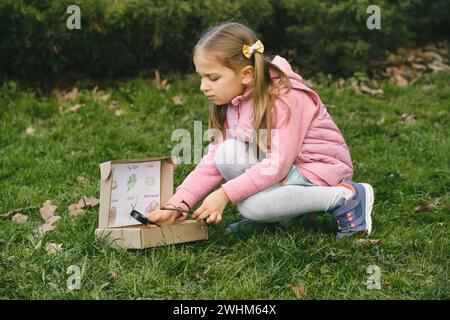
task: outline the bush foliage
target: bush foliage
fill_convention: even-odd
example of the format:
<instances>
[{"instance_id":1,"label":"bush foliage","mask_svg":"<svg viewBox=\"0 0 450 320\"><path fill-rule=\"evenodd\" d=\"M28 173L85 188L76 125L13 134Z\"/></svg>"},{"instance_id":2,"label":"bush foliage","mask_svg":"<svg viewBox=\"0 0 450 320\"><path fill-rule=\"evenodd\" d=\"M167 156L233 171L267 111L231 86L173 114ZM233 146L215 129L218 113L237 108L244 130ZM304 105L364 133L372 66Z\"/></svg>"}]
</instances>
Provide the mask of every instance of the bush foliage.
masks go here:
<instances>
[{"instance_id":1,"label":"bush foliage","mask_svg":"<svg viewBox=\"0 0 450 320\"><path fill-rule=\"evenodd\" d=\"M377 3L381 9L381 30L370 30L365 26L369 15L366 11L371 2L367 0L344 1L322 0L233 0L188 0L77 0L75 4L81 8L81 30L69 30L65 24L69 14L65 11L74 1L56 0L0 0L0 78L43 79L72 71L96 77L132 76L150 74L154 69L192 72L192 49L203 30L212 25L231 20L245 23L254 29L265 43L268 54L283 54L306 72L321 72L339 75L350 75L356 71L366 71L373 59L384 54L386 50L408 45L435 37L442 39L450 26L446 0L427 2L423 0L392 1L382 0Z\"/></svg>"}]
</instances>

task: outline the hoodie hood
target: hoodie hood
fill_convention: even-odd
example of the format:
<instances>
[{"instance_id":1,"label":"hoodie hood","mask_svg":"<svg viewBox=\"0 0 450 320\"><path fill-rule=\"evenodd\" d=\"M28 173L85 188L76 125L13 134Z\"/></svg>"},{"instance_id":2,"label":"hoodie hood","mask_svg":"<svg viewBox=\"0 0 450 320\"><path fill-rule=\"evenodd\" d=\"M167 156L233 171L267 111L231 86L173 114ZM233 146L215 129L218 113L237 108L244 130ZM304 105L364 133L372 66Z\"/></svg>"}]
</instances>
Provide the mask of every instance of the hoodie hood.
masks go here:
<instances>
[{"instance_id":1,"label":"hoodie hood","mask_svg":"<svg viewBox=\"0 0 450 320\"><path fill-rule=\"evenodd\" d=\"M303 78L298 74L293 71L291 66L287 60L277 54L271 62L281 69L287 76L290 80L293 89L298 89L306 92L315 103L319 107L322 103L318 94L314 91L305 85ZM274 70L270 70L270 75L272 79L279 78L279 74Z\"/></svg>"},{"instance_id":2,"label":"hoodie hood","mask_svg":"<svg viewBox=\"0 0 450 320\"><path fill-rule=\"evenodd\" d=\"M298 74L293 71L291 66L287 60L277 54L271 62L281 69L287 76L290 80L293 89L301 90L308 94L308 95L314 102L319 109L322 105L321 99L317 93L305 85L302 77ZM233 98L229 104L233 107L240 107L241 103L249 99L253 91L253 87L249 87L244 93ZM279 78L279 74L274 70L270 70L270 75L272 79Z\"/></svg>"}]
</instances>

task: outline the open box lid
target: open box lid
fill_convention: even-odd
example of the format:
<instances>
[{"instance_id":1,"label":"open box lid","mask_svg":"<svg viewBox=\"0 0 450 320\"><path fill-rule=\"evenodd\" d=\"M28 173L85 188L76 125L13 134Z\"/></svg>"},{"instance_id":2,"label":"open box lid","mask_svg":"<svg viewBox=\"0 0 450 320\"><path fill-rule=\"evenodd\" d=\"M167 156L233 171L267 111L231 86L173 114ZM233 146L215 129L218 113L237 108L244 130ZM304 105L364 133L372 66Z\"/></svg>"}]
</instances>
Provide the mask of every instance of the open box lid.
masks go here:
<instances>
[{"instance_id":1,"label":"open box lid","mask_svg":"<svg viewBox=\"0 0 450 320\"><path fill-rule=\"evenodd\" d=\"M115 160L105 162L100 164L100 171L101 175L100 186L100 197L99 220L99 228L108 228L108 219L111 199L112 181L112 170L113 164L118 164L137 163L155 161L160 160L161 164L160 181L160 197L161 203L165 203L173 194L173 174L176 167L176 158L169 156L162 157L139 159Z\"/></svg>"}]
</instances>

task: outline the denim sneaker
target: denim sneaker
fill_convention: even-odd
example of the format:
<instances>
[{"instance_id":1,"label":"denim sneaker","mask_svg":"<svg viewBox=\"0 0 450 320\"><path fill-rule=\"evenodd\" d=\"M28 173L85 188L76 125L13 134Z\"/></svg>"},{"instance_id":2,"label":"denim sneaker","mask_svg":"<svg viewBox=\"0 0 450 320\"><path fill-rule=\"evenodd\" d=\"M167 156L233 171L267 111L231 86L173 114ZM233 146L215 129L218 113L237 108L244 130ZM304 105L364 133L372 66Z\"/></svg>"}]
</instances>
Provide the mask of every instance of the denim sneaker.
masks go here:
<instances>
[{"instance_id":1,"label":"denim sneaker","mask_svg":"<svg viewBox=\"0 0 450 320\"><path fill-rule=\"evenodd\" d=\"M374 200L374 192L372 187L370 184L360 183L355 183L351 181L343 181L340 185L354 190L354 195L343 204L330 211L330 212L337 222L338 226L337 238L341 238L356 235L365 234L370 235L372 228L372 220L371 216Z\"/></svg>"},{"instance_id":2,"label":"denim sneaker","mask_svg":"<svg viewBox=\"0 0 450 320\"><path fill-rule=\"evenodd\" d=\"M227 231L232 233L236 233L239 229L240 228L246 225L253 223L253 221L249 219L246 218L238 222L230 224L226 229Z\"/></svg>"}]
</instances>

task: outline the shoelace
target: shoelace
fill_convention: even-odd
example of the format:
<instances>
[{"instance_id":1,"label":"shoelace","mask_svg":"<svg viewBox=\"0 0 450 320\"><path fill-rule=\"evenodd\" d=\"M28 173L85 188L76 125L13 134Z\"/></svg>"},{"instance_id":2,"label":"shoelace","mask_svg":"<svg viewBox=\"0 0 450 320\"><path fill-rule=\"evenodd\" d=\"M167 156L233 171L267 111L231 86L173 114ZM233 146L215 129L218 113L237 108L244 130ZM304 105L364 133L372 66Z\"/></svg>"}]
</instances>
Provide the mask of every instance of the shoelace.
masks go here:
<instances>
[{"instance_id":1,"label":"shoelace","mask_svg":"<svg viewBox=\"0 0 450 320\"><path fill-rule=\"evenodd\" d=\"M336 220L338 225L338 229L339 231L348 229L349 228L353 228L357 226L352 222L353 220L353 211L349 211L351 212L348 212L339 217L336 217Z\"/></svg>"}]
</instances>

